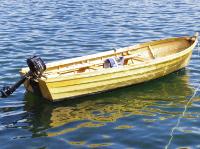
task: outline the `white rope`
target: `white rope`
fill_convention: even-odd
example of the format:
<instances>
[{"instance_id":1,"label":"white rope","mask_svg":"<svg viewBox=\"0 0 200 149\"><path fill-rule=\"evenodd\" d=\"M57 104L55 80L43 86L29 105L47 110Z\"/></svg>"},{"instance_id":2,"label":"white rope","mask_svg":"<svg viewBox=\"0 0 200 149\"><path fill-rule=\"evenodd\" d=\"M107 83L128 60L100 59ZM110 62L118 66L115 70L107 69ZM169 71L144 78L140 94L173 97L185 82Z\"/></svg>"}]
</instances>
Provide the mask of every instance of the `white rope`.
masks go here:
<instances>
[{"instance_id":1,"label":"white rope","mask_svg":"<svg viewBox=\"0 0 200 149\"><path fill-rule=\"evenodd\" d=\"M198 91L200 88L200 82L199 82L197 87L194 92L194 93L189 99L187 103L184 108L184 110L182 114L182 115L179 116L176 124L175 127L172 128L170 134L170 138L167 145L166 144L165 149L168 149L174 137L174 132L177 128L178 129L179 126L182 118L186 115L185 114L187 111L189 105L192 101L192 100L196 95ZM199 54L200 48L199 42L198 44L198 50L197 48L198 54L196 55L200 56Z\"/></svg>"}]
</instances>

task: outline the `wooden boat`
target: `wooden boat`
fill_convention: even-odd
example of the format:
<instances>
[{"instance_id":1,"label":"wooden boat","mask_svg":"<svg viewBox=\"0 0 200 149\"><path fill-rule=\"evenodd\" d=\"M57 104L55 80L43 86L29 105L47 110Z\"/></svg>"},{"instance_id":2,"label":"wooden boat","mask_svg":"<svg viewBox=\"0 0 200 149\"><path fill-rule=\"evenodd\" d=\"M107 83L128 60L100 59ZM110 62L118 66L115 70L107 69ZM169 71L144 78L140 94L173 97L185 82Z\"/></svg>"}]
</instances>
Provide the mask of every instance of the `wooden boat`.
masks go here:
<instances>
[{"instance_id":1,"label":"wooden boat","mask_svg":"<svg viewBox=\"0 0 200 149\"><path fill-rule=\"evenodd\" d=\"M190 36L180 37L158 40L132 46L109 51L86 56L69 59L50 63L47 64L47 68L42 77L36 81L25 81L24 85L27 90L31 92L35 92L40 91L40 92L44 98L54 101L85 95L97 93L135 84L147 81L161 77L187 66L188 63L192 54L192 51L198 42L198 32L194 36ZM119 66L113 67L105 67L105 62L109 59L116 59L121 56L123 59L123 64ZM27 68L22 68L20 72L22 76L30 70Z\"/></svg>"}]
</instances>

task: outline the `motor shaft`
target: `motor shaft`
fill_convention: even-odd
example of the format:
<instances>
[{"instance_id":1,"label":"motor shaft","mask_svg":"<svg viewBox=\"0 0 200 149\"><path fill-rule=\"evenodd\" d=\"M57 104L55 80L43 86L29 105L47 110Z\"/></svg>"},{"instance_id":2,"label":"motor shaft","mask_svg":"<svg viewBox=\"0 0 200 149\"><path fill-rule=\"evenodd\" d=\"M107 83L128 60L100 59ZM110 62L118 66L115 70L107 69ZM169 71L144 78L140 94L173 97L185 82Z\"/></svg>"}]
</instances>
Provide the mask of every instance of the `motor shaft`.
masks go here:
<instances>
[{"instance_id":1,"label":"motor shaft","mask_svg":"<svg viewBox=\"0 0 200 149\"><path fill-rule=\"evenodd\" d=\"M3 98L5 98L12 94L17 88L19 88L20 85L24 83L27 78L26 74L25 76L22 77L21 80L20 80L13 85L11 86L7 86L3 87L0 91L2 99Z\"/></svg>"}]
</instances>

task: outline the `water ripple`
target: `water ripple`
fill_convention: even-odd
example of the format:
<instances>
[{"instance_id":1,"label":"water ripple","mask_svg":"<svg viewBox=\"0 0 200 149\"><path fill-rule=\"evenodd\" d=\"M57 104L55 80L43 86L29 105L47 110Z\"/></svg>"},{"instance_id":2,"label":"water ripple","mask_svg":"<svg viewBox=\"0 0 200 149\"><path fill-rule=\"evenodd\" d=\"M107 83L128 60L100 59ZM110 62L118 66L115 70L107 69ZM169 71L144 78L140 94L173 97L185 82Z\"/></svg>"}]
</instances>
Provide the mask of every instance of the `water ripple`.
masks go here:
<instances>
[{"instance_id":1,"label":"water ripple","mask_svg":"<svg viewBox=\"0 0 200 149\"><path fill-rule=\"evenodd\" d=\"M171 128L175 126L177 119L182 113L184 106L192 95L199 84L199 79L200 75L199 70L199 53L195 47L189 66L185 69L174 73L166 77L155 80L147 83L110 92L95 96L81 98L74 101L68 101L55 104L47 102L34 95L27 93L24 95L25 90L21 86L17 92L8 98L0 101L0 141L1 148L23 148L30 145L34 148L56 148L58 144L60 148L164 148L168 141ZM32 1L16 0L10 0L8 1L2 1L0 5L0 64L1 68L0 75L0 86L12 84L18 80L19 76L18 72L20 68L26 66L26 58L35 54L40 56L47 62L90 54L107 50L131 45L152 40L174 36L192 35L195 31L200 31L200 6L198 0L152 1L143 0L129 1L104 0L100 1L82 1L66 0L62 1L54 0L36 0ZM200 100L198 91L183 120L174 137L171 148L179 148L184 147L199 148L199 110Z\"/></svg>"}]
</instances>

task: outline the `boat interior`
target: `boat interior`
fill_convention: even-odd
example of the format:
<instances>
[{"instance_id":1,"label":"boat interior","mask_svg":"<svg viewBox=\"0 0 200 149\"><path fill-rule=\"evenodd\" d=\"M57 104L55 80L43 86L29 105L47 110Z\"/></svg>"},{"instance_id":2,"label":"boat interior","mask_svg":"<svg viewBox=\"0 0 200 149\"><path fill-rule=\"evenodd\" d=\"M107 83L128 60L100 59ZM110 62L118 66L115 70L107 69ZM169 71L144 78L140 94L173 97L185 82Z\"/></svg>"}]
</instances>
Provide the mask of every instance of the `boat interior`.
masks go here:
<instances>
[{"instance_id":1,"label":"boat interior","mask_svg":"<svg viewBox=\"0 0 200 149\"><path fill-rule=\"evenodd\" d=\"M195 39L191 37L190 38L182 37L184 38L179 38L168 40L163 40L152 42L137 45L123 48L105 52L99 53L92 55L80 57L54 63L49 63L51 64L47 65L47 69L44 74L45 77L56 77L62 75L72 75L86 72L90 72L103 69L114 68L124 67L128 65L136 65L142 63L147 63L153 60L174 54L182 51L186 49L192 45L194 43Z\"/></svg>"},{"instance_id":2,"label":"boat interior","mask_svg":"<svg viewBox=\"0 0 200 149\"><path fill-rule=\"evenodd\" d=\"M104 69L124 67L131 65L138 65L138 64L151 62L153 60L159 59L163 57L178 53L186 49L192 45L195 41L196 37L182 37L180 38L174 38L162 40L154 41L123 48L118 49L86 56L74 58L66 60L59 61L47 64L47 70L44 72L43 77L46 78L51 78L63 76L67 76L77 74L88 72L91 72Z\"/></svg>"}]
</instances>

